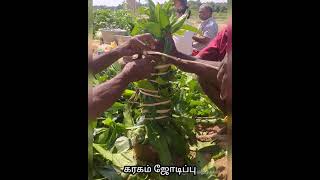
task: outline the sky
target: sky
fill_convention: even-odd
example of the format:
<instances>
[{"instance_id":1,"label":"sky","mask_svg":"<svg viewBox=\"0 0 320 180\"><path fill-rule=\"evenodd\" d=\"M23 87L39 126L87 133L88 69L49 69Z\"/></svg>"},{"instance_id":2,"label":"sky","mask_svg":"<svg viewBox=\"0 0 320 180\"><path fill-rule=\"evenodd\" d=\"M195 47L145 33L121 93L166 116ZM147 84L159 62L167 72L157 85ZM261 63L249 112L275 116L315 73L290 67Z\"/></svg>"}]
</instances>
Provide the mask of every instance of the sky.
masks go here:
<instances>
[{"instance_id":1,"label":"sky","mask_svg":"<svg viewBox=\"0 0 320 180\"><path fill-rule=\"evenodd\" d=\"M125 0L93 0L93 5L101 5L112 6L116 6L122 3ZM227 0L199 0L202 2L227 2ZM155 2L163 3L166 0L152 0ZM146 2L146 0L140 0L141 4L142 3Z\"/></svg>"}]
</instances>

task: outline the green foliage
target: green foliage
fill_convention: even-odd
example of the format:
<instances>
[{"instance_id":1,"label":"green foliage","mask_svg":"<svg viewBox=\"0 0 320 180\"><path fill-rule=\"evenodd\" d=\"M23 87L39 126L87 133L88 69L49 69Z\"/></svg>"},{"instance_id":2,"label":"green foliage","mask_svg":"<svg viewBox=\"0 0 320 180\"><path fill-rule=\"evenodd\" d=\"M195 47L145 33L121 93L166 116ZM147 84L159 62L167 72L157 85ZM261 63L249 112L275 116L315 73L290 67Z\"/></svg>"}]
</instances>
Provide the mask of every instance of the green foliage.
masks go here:
<instances>
[{"instance_id":1,"label":"green foliage","mask_svg":"<svg viewBox=\"0 0 320 180\"><path fill-rule=\"evenodd\" d=\"M175 18L175 14L172 7L172 1L165 2L164 4L159 4L155 5L152 0L148 0L148 8L142 7L139 9L140 15L144 15L148 16L143 18L149 22L145 23L140 23L142 22L137 20L132 31L131 30L131 35L136 35L144 32L148 32L158 39L163 40L168 33L172 34L179 30L182 26L187 18L189 10L184 15L179 18Z\"/></svg>"},{"instance_id":2,"label":"green foliage","mask_svg":"<svg viewBox=\"0 0 320 180\"><path fill-rule=\"evenodd\" d=\"M133 30L132 29L133 16L126 10L117 10L103 9L99 9L95 11L94 12L94 31L93 33L97 32L100 29L106 28L107 29L112 29L116 28L123 29L129 31Z\"/></svg>"},{"instance_id":3,"label":"green foliage","mask_svg":"<svg viewBox=\"0 0 320 180\"><path fill-rule=\"evenodd\" d=\"M162 127L160 126L156 123L151 123L151 122L146 124L148 135L149 141L152 146L156 149L159 155L160 160L162 165L169 165L172 163L172 159L168 144L167 140L163 131Z\"/></svg>"},{"instance_id":4,"label":"green foliage","mask_svg":"<svg viewBox=\"0 0 320 180\"><path fill-rule=\"evenodd\" d=\"M176 77L178 81L174 82L173 91L175 92L173 96L173 101L175 113L180 116L189 117L206 117L211 116L209 117L215 116L213 117L223 118L223 114L211 101L203 92L200 85L197 80L196 77L188 73L183 72L177 69Z\"/></svg>"}]
</instances>

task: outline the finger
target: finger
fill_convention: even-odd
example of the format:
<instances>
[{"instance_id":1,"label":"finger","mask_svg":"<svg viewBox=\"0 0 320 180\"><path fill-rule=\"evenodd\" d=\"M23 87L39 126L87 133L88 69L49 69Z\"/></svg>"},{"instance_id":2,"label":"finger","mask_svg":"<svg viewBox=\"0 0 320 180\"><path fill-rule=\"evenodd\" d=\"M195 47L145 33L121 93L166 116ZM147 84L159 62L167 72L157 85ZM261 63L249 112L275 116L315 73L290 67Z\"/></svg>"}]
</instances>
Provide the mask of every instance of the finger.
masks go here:
<instances>
[{"instance_id":1,"label":"finger","mask_svg":"<svg viewBox=\"0 0 320 180\"><path fill-rule=\"evenodd\" d=\"M161 57L157 56L149 55L145 55L145 59L149 60L150 61L154 61L154 62L162 60L161 59Z\"/></svg>"},{"instance_id":2,"label":"finger","mask_svg":"<svg viewBox=\"0 0 320 180\"><path fill-rule=\"evenodd\" d=\"M152 59L152 56L146 54L142 55L144 56L144 59L148 60Z\"/></svg>"},{"instance_id":3,"label":"finger","mask_svg":"<svg viewBox=\"0 0 320 180\"><path fill-rule=\"evenodd\" d=\"M226 87L227 89L226 85L227 79L227 75L224 75L221 83L221 89L220 96L221 100L225 100L227 96L228 92L227 94L227 90Z\"/></svg>"},{"instance_id":4,"label":"finger","mask_svg":"<svg viewBox=\"0 0 320 180\"><path fill-rule=\"evenodd\" d=\"M156 41L151 34L147 33L148 34L144 34L137 37L137 38L140 42L140 45L142 41L143 44L145 49L146 48L154 49L156 48L156 44L158 43L157 39Z\"/></svg>"},{"instance_id":5,"label":"finger","mask_svg":"<svg viewBox=\"0 0 320 180\"><path fill-rule=\"evenodd\" d=\"M143 46L147 46L148 45L144 42L142 42L144 41L139 39L142 37L138 38L140 37L135 37L135 39L139 44Z\"/></svg>"},{"instance_id":6,"label":"finger","mask_svg":"<svg viewBox=\"0 0 320 180\"><path fill-rule=\"evenodd\" d=\"M223 77L225 73L226 68L225 70L225 64L223 63L219 68L217 76L218 81L221 82Z\"/></svg>"},{"instance_id":7,"label":"finger","mask_svg":"<svg viewBox=\"0 0 320 180\"><path fill-rule=\"evenodd\" d=\"M123 62L126 63L133 61L133 56L124 56L123 58Z\"/></svg>"}]
</instances>

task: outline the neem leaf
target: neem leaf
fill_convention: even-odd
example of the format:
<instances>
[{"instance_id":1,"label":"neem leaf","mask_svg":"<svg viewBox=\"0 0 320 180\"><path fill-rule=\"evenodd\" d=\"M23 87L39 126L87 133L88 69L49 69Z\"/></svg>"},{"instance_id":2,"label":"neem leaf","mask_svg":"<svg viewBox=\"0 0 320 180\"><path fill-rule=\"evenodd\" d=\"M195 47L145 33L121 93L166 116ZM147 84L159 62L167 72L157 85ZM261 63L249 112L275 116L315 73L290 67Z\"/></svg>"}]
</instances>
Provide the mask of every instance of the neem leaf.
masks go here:
<instances>
[{"instance_id":1,"label":"neem leaf","mask_svg":"<svg viewBox=\"0 0 320 180\"><path fill-rule=\"evenodd\" d=\"M185 34L186 30L184 29L180 29L173 34L183 36Z\"/></svg>"},{"instance_id":2,"label":"neem leaf","mask_svg":"<svg viewBox=\"0 0 320 180\"><path fill-rule=\"evenodd\" d=\"M161 6L158 2L157 5L155 7L155 16L157 21L155 21L160 23L160 16Z\"/></svg>"},{"instance_id":3,"label":"neem leaf","mask_svg":"<svg viewBox=\"0 0 320 180\"><path fill-rule=\"evenodd\" d=\"M131 110L129 106L130 105L126 105L124 112L123 111L124 119L123 123L126 127L130 127L134 125L134 123L133 119L131 115Z\"/></svg>"},{"instance_id":4,"label":"neem leaf","mask_svg":"<svg viewBox=\"0 0 320 180\"><path fill-rule=\"evenodd\" d=\"M153 22L148 22L145 26L145 30L153 35L157 38L159 38L157 39L161 38L161 28L160 24Z\"/></svg>"},{"instance_id":5,"label":"neem leaf","mask_svg":"<svg viewBox=\"0 0 320 180\"><path fill-rule=\"evenodd\" d=\"M188 13L189 11L187 10L182 16L178 18L176 22L172 25L171 29L171 33L174 33L181 28L187 18L189 14Z\"/></svg>"},{"instance_id":6,"label":"neem leaf","mask_svg":"<svg viewBox=\"0 0 320 180\"><path fill-rule=\"evenodd\" d=\"M156 20L155 11L155 5L153 1L152 0L148 0L148 4L150 12L150 19L151 21L155 21Z\"/></svg>"},{"instance_id":7,"label":"neem leaf","mask_svg":"<svg viewBox=\"0 0 320 180\"><path fill-rule=\"evenodd\" d=\"M166 138L165 138L163 133L164 133L161 128L156 122L152 121L150 121L150 122L146 124L149 142L156 150L158 152L160 160L162 165L170 165L171 163L171 155Z\"/></svg>"},{"instance_id":8,"label":"neem leaf","mask_svg":"<svg viewBox=\"0 0 320 180\"><path fill-rule=\"evenodd\" d=\"M187 24L183 24L181 28L181 29L186 30L192 31L193 32L198 33L199 31L197 28Z\"/></svg>"},{"instance_id":9,"label":"neem leaf","mask_svg":"<svg viewBox=\"0 0 320 180\"><path fill-rule=\"evenodd\" d=\"M123 94L122 95L127 98L130 98L135 92L135 91L127 89L123 92Z\"/></svg>"},{"instance_id":10,"label":"neem leaf","mask_svg":"<svg viewBox=\"0 0 320 180\"><path fill-rule=\"evenodd\" d=\"M131 150L121 153L112 153L109 151L103 148L101 144L95 144L94 142L93 147L104 159L111 161L113 165L119 168L123 168L125 166L135 166L137 163L135 159L134 158L133 151Z\"/></svg>"},{"instance_id":11,"label":"neem leaf","mask_svg":"<svg viewBox=\"0 0 320 180\"><path fill-rule=\"evenodd\" d=\"M117 138L114 145L117 151L117 153L121 153L130 149L131 148L131 144L130 139L124 136L120 136L122 137Z\"/></svg>"},{"instance_id":12,"label":"neem leaf","mask_svg":"<svg viewBox=\"0 0 320 180\"><path fill-rule=\"evenodd\" d=\"M148 81L146 80L141 80L137 82L136 83L139 88L141 88L151 90L155 90L154 86Z\"/></svg>"},{"instance_id":13,"label":"neem leaf","mask_svg":"<svg viewBox=\"0 0 320 180\"><path fill-rule=\"evenodd\" d=\"M162 29L166 28L169 24L169 20L168 16L165 11L164 9L160 9L159 15L160 23Z\"/></svg>"}]
</instances>

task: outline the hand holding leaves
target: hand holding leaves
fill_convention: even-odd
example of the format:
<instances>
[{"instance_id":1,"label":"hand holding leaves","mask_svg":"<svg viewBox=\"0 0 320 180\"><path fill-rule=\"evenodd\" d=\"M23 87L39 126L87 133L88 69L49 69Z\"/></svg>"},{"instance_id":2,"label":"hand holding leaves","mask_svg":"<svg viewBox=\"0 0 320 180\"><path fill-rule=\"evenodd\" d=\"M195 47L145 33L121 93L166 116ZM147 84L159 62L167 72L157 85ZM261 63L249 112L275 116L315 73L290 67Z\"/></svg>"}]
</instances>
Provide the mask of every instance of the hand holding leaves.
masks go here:
<instances>
[{"instance_id":1,"label":"hand holding leaves","mask_svg":"<svg viewBox=\"0 0 320 180\"><path fill-rule=\"evenodd\" d=\"M124 75L128 77L128 79L132 82L147 78L151 75L152 72L154 72L154 67L155 63L149 59L147 58L143 58L145 59L138 59L133 61L126 64L123 70Z\"/></svg>"},{"instance_id":2,"label":"hand holding leaves","mask_svg":"<svg viewBox=\"0 0 320 180\"><path fill-rule=\"evenodd\" d=\"M118 48L121 48L121 52L123 56L131 56L135 54L143 54L141 53L145 50L154 50L158 42L153 38L151 34L147 33L147 34L138 35L133 37Z\"/></svg>"}]
</instances>

